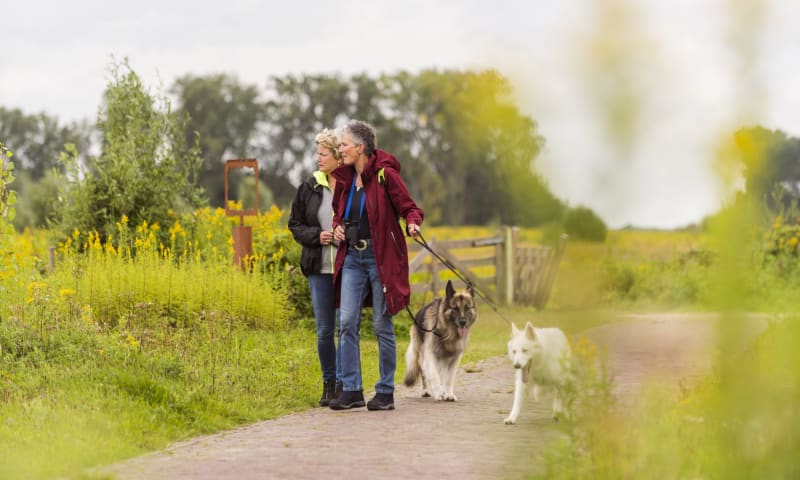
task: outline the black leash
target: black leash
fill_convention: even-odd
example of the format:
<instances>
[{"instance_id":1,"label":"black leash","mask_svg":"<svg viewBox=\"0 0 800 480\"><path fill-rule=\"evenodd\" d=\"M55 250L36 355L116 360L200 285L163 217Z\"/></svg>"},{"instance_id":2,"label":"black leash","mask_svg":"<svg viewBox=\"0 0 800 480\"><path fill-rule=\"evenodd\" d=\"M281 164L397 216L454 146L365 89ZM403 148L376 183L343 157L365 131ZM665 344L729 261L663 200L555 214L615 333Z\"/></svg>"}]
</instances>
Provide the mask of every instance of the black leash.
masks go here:
<instances>
[{"instance_id":1,"label":"black leash","mask_svg":"<svg viewBox=\"0 0 800 480\"><path fill-rule=\"evenodd\" d=\"M497 315L511 325L513 325L513 323L502 315L498 310L495 304L483 293L463 274L449 261L436 252L432 248L425 239L421 232L418 231L417 236L413 237L414 241L429 252L432 256L438 260L460 279L464 283L472 288L473 292L481 299L491 307ZM416 325L416 320L412 315L412 317Z\"/></svg>"},{"instance_id":2,"label":"black leash","mask_svg":"<svg viewBox=\"0 0 800 480\"><path fill-rule=\"evenodd\" d=\"M436 330L438 326L439 316L437 312L435 325L430 329L426 329L424 326L417 322L416 317L412 313L407 305L405 308L415 325L423 332L432 333L440 337L443 336Z\"/></svg>"}]
</instances>

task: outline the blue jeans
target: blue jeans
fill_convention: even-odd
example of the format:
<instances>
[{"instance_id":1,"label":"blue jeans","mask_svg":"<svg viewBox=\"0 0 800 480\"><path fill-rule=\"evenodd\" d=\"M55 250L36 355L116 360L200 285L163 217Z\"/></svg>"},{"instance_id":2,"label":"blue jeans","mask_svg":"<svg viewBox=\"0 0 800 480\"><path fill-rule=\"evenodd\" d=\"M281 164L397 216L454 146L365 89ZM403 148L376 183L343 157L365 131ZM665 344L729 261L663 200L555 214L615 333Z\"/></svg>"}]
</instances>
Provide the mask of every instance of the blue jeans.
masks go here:
<instances>
[{"instance_id":1,"label":"blue jeans","mask_svg":"<svg viewBox=\"0 0 800 480\"><path fill-rule=\"evenodd\" d=\"M379 347L379 371L380 377L374 388L377 393L394 393L394 378L396 367L396 339L391 315L387 315L382 283L379 277L373 249L371 245L361 252L349 247L344 263L342 272L340 308L341 316L341 336L340 343L343 391L362 391L362 380L360 359L359 334L360 313L367 294L371 292L373 309L373 324Z\"/></svg>"},{"instance_id":2,"label":"blue jeans","mask_svg":"<svg viewBox=\"0 0 800 480\"><path fill-rule=\"evenodd\" d=\"M309 284L316 324L317 342L317 348L323 380L339 380L341 377L338 370L338 355L335 343L335 336L337 311L334 307L334 287L332 274L314 274L308 276Z\"/></svg>"}]
</instances>

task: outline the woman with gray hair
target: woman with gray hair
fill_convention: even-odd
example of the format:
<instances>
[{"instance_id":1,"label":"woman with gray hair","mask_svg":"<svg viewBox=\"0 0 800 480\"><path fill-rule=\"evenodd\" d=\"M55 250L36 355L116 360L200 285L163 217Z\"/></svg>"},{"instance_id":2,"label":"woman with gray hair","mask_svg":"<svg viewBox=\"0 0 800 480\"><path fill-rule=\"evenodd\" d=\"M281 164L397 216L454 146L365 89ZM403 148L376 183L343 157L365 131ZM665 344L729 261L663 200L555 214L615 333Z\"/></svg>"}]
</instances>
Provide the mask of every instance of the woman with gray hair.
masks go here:
<instances>
[{"instance_id":1,"label":"woman with gray hair","mask_svg":"<svg viewBox=\"0 0 800 480\"><path fill-rule=\"evenodd\" d=\"M323 391L319 402L319 406L327 406L341 388L337 351L334 338L336 318L336 310L334 304L333 266L335 246L339 243L333 239L332 224L332 196L337 181L330 174L342 161L338 150L339 142L335 132L325 129L314 138L317 144L317 170L299 186L292 204L288 226L295 240L302 245L301 262L301 270L308 279L316 325L318 355L323 378Z\"/></svg>"},{"instance_id":2,"label":"woman with gray hair","mask_svg":"<svg viewBox=\"0 0 800 480\"><path fill-rule=\"evenodd\" d=\"M414 236L418 234L423 218L423 212L412 199L400 175L400 164L394 156L376 147L375 129L366 122L354 120L347 123L341 130L339 150L343 164L332 173L336 183L333 201L333 216L334 238L340 242L335 261L334 280L340 314L340 364L343 392L329 403L331 409L342 410L365 406L361 376L359 327L360 313L363 306L372 306L374 331L379 345L379 379L375 386L375 395L366 405L369 410L391 410L395 408L393 396L396 365L396 341L392 317L409 304L410 295L408 256L405 237L399 221L401 217L405 220L407 234Z\"/></svg>"}]
</instances>

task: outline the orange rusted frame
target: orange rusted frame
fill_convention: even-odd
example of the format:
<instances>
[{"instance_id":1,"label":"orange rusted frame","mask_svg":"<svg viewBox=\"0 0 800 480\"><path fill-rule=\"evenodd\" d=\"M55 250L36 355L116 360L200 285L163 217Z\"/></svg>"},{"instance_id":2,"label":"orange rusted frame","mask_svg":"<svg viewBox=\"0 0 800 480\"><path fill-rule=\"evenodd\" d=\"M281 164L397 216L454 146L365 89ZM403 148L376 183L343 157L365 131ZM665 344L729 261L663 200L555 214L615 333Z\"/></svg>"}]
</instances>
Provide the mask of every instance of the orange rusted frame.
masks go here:
<instances>
[{"instance_id":1,"label":"orange rusted frame","mask_svg":"<svg viewBox=\"0 0 800 480\"><path fill-rule=\"evenodd\" d=\"M226 216L254 216L258 215L258 207L259 203L258 196L258 164L256 159L233 159L226 161L225 166L224 179L225 201L225 210ZM229 209L229 171L237 168L253 168L255 177L255 200L253 208L238 210Z\"/></svg>"}]
</instances>

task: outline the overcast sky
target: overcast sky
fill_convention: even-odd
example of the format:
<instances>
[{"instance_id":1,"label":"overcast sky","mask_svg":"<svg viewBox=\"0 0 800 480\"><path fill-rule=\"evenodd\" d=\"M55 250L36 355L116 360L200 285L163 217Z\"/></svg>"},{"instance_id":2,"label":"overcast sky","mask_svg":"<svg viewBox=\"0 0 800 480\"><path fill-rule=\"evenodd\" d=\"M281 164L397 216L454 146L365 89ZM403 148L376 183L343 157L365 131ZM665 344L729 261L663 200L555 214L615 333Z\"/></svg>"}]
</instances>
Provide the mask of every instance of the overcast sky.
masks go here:
<instances>
[{"instance_id":1,"label":"overcast sky","mask_svg":"<svg viewBox=\"0 0 800 480\"><path fill-rule=\"evenodd\" d=\"M24 2L0 0L0 105L33 113L44 111L63 120L94 119L108 78L110 56L127 59L152 89L169 86L176 77L185 74L232 73L242 81L264 86L269 76L290 73L375 73L428 68L496 68L512 80L520 109L536 120L548 146L535 165L558 195L573 205L589 205L612 227L631 226L671 228L695 222L720 207L726 192L713 175L714 150L724 135L741 126L758 123L800 137L800 1L786 0L765 1L762 22L757 10L743 13L734 6L752 3L747 0L640 0L627 2L627 22L617 23L621 15L603 15L618 0L422 1L257 1L253 0L191 1L141 0L137 2L30 0ZM636 114L632 138L613 135L604 99L619 86ZM598 62L595 53L613 42L623 46L623 64ZM738 48L741 32L753 27L755 41L744 42L751 50Z\"/></svg>"}]
</instances>

